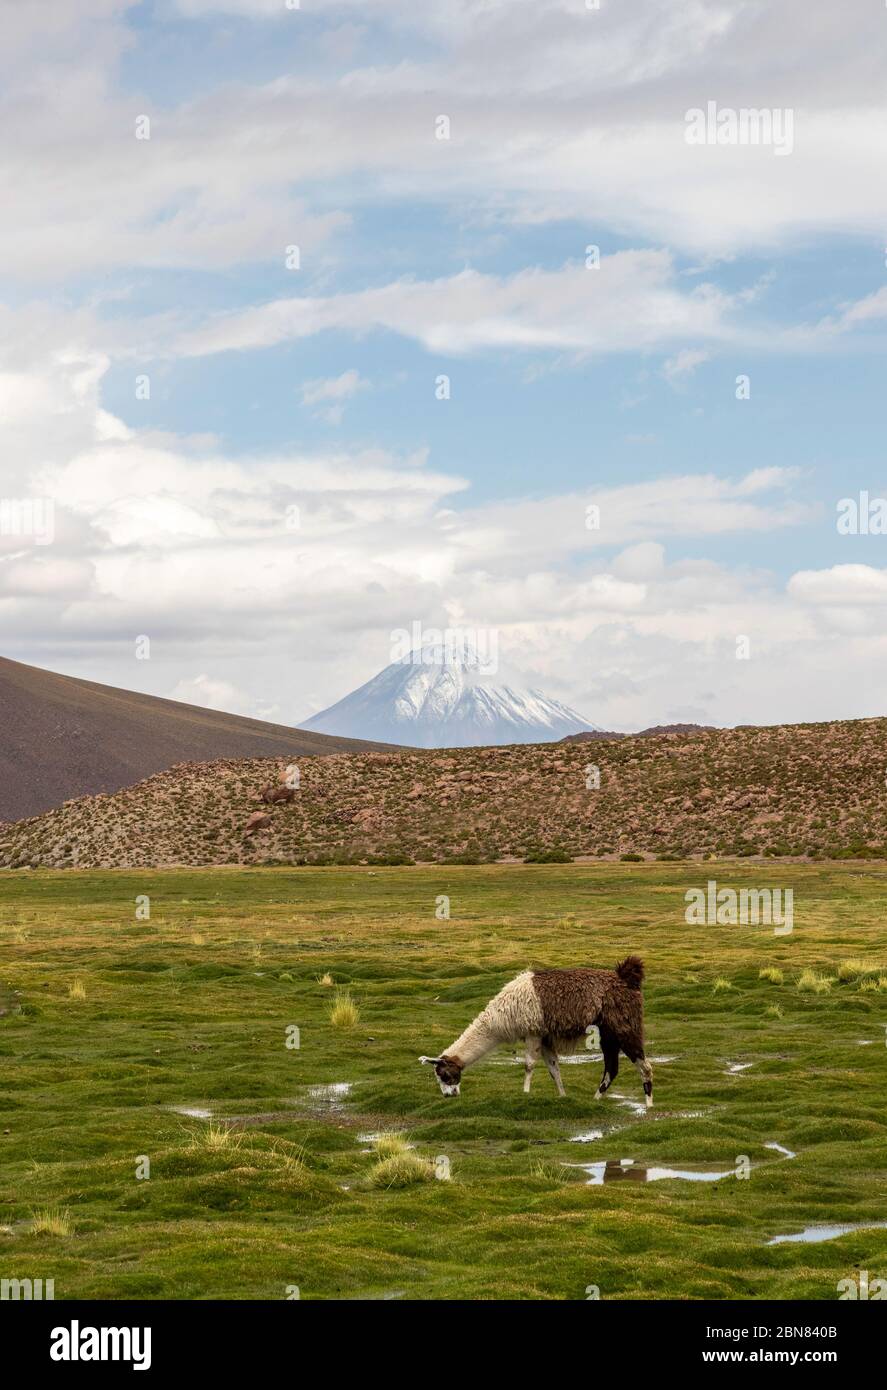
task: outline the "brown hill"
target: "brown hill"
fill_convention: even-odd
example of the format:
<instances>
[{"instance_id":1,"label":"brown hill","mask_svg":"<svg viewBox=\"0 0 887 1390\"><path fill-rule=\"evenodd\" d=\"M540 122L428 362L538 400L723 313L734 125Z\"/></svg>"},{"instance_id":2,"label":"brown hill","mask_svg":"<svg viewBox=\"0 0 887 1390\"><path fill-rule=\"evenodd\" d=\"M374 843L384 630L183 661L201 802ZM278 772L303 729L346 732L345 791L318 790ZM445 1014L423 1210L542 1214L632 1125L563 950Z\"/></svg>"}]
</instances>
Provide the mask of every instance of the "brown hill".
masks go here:
<instances>
[{"instance_id":1,"label":"brown hill","mask_svg":"<svg viewBox=\"0 0 887 1390\"><path fill-rule=\"evenodd\" d=\"M887 856L887 804L882 783L887 757L887 719L824 724L640 735L609 742L342 754L300 761L300 786L289 803L260 804L258 790L278 776L276 760L223 760L182 765L109 797L85 798L0 831L0 865L12 866L144 867L177 864L348 862L409 858L434 861L577 857L740 855ZM259 825L245 834L246 821L259 810Z\"/></svg>"},{"instance_id":2,"label":"brown hill","mask_svg":"<svg viewBox=\"0 0 887 1390\"><path fill-rule=\"evenodd\" d=\"M325 736L86 681L0 658L0 823L35 815L72 797L112 791L185 760L270 756L287 758L377 746L346 739Z\"/></svg>"}]
</instances>

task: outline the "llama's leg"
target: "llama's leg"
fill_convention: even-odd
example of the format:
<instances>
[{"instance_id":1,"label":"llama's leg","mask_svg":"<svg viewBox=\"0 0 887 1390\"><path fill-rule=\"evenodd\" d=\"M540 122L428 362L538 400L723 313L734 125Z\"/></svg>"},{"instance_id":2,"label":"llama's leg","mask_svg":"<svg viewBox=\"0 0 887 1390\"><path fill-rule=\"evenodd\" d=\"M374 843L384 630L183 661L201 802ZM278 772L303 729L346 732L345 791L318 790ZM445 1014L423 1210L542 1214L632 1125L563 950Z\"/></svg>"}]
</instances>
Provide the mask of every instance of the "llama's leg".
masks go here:
<instances>
[{"instance_id":1,"label":"llama's leg","mask_svg":"<svg viewBox=\"0 0 887 1390\"><path fill-rule=\"evenodd\" d=\"M525 1041L525 1074L523 1086L524 1093L529 1093L533 1069L541 1053L541 1039L537 1037L527 1037Z\"/></svg>"},{"instance_id":2,"label":"llama's leg","mask_svg":"<svg viewBox=\"0 0 887 1390\"><path fill-rule=\"evenodd\" d=\"M603 1096L615 1079L618 1073L619 1059L619 1047L615 1040L602 1035L601 1043L603 1055L603 1075L594 1099L599 1099Z\"/></svg>"},{"instance_id":3,"label":"llama's leg","mask_svg":"<svg viewBox=\"0 0 887 1390\"><path fill-rule=\"evenodd\" d=\"M647 1108L653 1108L652 1066L645 1056L643 1048L639 1049L626 1050L626 1054L637 1068L642 1079L644 1093Z\"/></svg>"},{"instance_id":4,"label":"llama's leg","mask_svg":"<svg viewBox=\"0 0 887 1390\"><path fill-rule=\"evenodd\" d=\"M556 1086L559 1097L565 1097L565 1092L561 1078L557 1054L550 1045L542 1043L542 1055L549 1073Z\"/></svg>"}]
</instances>

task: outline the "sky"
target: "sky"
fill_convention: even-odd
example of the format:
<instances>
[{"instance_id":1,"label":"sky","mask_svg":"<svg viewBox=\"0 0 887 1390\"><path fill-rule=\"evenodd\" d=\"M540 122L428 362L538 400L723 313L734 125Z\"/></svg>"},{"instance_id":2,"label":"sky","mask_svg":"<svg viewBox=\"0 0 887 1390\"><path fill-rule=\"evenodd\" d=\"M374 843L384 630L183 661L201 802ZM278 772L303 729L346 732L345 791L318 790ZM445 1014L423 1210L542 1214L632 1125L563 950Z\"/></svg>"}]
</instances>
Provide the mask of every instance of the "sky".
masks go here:
<instances>
[{"instance_id":1,"label":"sky","mask_svg":"<svg viewBox=\"0 0 887 1390\"><path fill-rule=\"evenodd\" d=\"M0 3L0 654L85 678L294 725L347 694L390 662L394 632L414 626L496 634L501 682L541 689L601 727L629 730L667 722L761 724L882 715L887 661L887 536L879 532L877 499L887 497L883 409L887 297L887 6L875 0L828 5L750 0L342 0L32 0Z\"/></svg>"}]
</instances>

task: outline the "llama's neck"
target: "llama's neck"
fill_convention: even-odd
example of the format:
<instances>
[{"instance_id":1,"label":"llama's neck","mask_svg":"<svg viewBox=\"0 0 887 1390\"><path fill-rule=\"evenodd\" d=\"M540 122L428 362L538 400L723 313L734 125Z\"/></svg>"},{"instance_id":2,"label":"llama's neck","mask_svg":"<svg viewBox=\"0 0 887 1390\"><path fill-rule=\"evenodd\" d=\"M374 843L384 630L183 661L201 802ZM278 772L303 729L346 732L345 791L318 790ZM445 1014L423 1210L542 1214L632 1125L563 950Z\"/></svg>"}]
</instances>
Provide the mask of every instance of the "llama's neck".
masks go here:
<instances>
[{"instance_id":1,"label":"llama's neck","mask_svg":"<svg viewBox=\"0 0 887 1390\"><path fill-rule=\"evenodd\" d=\"M501 1040L491 1032L483 1015L479 1015L472 1023L446 1050L444 1055L458 1059L464 1069L474 1063L493 1050Z\"/></svg>"}]
</instances>

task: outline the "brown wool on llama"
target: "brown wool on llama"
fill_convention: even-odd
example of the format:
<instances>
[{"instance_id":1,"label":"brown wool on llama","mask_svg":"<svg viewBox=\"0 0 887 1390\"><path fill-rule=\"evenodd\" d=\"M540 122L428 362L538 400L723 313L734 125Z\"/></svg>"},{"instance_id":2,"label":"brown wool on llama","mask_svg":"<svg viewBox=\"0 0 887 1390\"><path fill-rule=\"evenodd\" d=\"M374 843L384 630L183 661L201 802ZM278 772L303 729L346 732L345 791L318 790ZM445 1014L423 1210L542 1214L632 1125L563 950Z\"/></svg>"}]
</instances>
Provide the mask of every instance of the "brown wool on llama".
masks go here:
<instances>
[{"instance_id":1,"label":"brown wool on llama","mask_svg":"<svg viewBox=\"0 0 887 1390\"><path fill-rule=\"evenodd\" d=\"M580 1041L597 1028L603 1056L603 1074L595 1099L602 1097L617 1075L620 1050L639 1070L648 1107L652 1105L652 1069L644 1051L642 982L644 978L644 965L638 956L628 956L612 970L582 968L523 972L507 984L442 1055L419 1059L434 1066L443 1094L458 1096L462 1072L501 1043L525 1043L524 1091L529 1093L533 1067L541 1055L561 1097L565 1094L559 1070L558 1056L574 1051Z\"/></svg>"}]
</instances>

